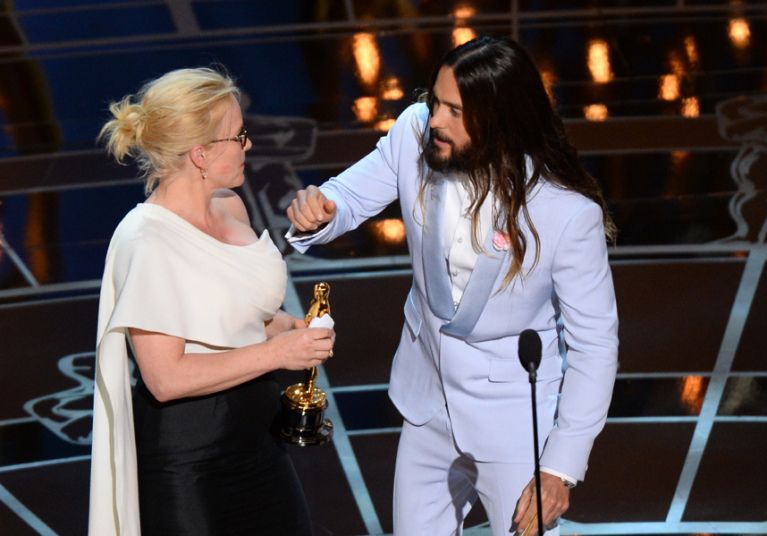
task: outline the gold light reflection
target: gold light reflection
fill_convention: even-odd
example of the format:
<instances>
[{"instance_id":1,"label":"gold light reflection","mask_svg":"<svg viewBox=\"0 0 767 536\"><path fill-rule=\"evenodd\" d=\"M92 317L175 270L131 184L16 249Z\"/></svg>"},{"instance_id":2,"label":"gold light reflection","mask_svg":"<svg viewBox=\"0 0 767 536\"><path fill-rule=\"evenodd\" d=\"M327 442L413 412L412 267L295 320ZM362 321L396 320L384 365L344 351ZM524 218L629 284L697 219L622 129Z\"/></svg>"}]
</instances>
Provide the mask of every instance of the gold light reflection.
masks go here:
<instances>
[{"instance_id":1,"label":"gold light reflection","mask_svg":"<svg viewBox=\"0 0 767 536\"><path fill-rule=\"evenodd\" d=\"M682 403L687 406L692 414L698 414L702 406L705 393L704 379L700 376L688 376L682 379L680 397Z\"/></svg>"},{"instance_id":2,"label":"gold light reflection","mask_svg":"<svg viewBox=\"0 0 767 536\"><path fill-rule=\"evenodd\" d=\"M742 18L734 18L729 21L728 32L731 42L738 48L745 48L749 46L751 37L750 25L746 19Z\"/></svg>"},{"instance_id":3,"label":"gold light reflection","mask_svg":"<svg viewBox=\"0 0 767 536\"><path fill-rule=\"evenodd\" d=\"M453 46L459 46L475 38L477 33L472 29L466 26L467 20L476 14L475 8L469 5L462 4L456 7L453 12L453 15L455 19L455 27L452 33Z\"/></svg>"},{"instance_id":4,"label":"gold light reflection","mask_svg":"<svg viewBox=\"0 0 767 536\"><path fill-rule=\"evenodd\" d=\"M700 105L698 97L690 97L682 99L682 115L689 118L696 117L700 116Z\"/></svg>"},{"instance_id":5,"label":"gold light reflection","mask_svg":"<svg viewBox=\"0 0 767 536\"><path fill-rule=\"evenodd\" d=\"M388 132L395 123L397 121L393 118L384 118L374 123L374 129L383 132Z\"/></svg>"},{"instance_id":6,"label":"gold light reflection","mask_svg":"<svg viewBox=\"0 0 767 536\"><path fill-rule=\"evenodd\" d=\"M382 85L382 89L381 98L384 100L399 100L404 96L404 92L401 87L399 79L395 76L391 76L384 81Z\"/></svg>"},{"instance_id":7,"label":"gold light reflection","mask_svg":"<svg viewBox=\"0 0 767 536\"><path fill-rule=\"evenodd\" d=\"M667 101L672 101L678 99L680 95L680 80L678 75L674 74L668 74L660 77L659 82L659 89L658 98Z\"/></svg>"},{"instance_id":8,"label":"gold light reflection","mask_svg":"<svg viewBox=\"0 0 767 536\"><path fill-rule=\"evenodd\" d=\"M357 119L362 122L370 122L374 120L378 112L378 99L375 97L366 96L355 99L353 106L353 111Z\"/></svg>"},{"instance_id":9,"label":"gold light reflection","mask_svg":"<svg viewBox=\"0 0 767 536\"><path fill-rule=\"evenodd\" d=\"M598 83L606 83L610 81L614 78L611 68L609 53L609 48L607 42L601 39L591 39L588 44L588 58L587 62L589 70L594 81Z\"/></svg>"},{"instance_id":10,"label":"gold light reflection","mask_svg":"<svg viewBox=\"0 0 767 536\"><path fill-rule=\"evenodd\" d=\"M353 36L352 47L358 75L362 82L368 85L374 85L379 75L381 63L379 49L373 34L369 33L358 33Z\"/></svg>"},{"instance_id":11,"label":"gold light reflection","mask_svg":"<svg viewBox=\"0 0 767 536\"><path fill-rule=\"evenodd\" d=\"M690 66L694 69L698 67L700 60L696 40L692 35L689 35L684 38L685 52Z\"/></svg>"},{"instance_id":12,"label":"gold light reflection","mask_svg":"<svg viewBox=\"0 0 767 536\"><path fill-rule=\"evenodd\" d=\"M370 227L376 239L388 245L398 245L404 242L405 238L405 227L402 219L392 218L371 222Z\"/></svg>"},{"instance_id":13,"label":"gold light reflection","mask_svg":"<svg viewBox=\"0 0 767 536\"><path fill-rule=\"evenodd\" d=\"M603 121L607 119L609 115L608 108L603 104L592 104L584 107L584 116L587 120L592 121Z\"/></svg>"}]
</instances>

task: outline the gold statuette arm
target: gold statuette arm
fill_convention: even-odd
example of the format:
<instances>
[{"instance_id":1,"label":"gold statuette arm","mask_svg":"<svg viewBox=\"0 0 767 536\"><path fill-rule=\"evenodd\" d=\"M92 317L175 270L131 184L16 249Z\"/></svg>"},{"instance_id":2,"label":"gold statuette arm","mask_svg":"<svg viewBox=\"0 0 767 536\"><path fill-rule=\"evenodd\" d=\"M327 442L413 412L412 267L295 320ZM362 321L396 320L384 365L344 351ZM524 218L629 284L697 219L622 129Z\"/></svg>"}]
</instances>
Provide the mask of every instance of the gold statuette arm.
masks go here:
<instances>
[{"instance_id":1,"label":"gold statuette arm","mask_svg":"<svg viewBox=\"0 0 767 536\"><path fill-rule=\"evenodd\" d=\"M312 301L305 317L305 321L308 327L312 319L321 317L326 314L330 314L331 310L329 302L330 285L325 282L315 283L314 294Z\"/></svg>"}]
</instances>

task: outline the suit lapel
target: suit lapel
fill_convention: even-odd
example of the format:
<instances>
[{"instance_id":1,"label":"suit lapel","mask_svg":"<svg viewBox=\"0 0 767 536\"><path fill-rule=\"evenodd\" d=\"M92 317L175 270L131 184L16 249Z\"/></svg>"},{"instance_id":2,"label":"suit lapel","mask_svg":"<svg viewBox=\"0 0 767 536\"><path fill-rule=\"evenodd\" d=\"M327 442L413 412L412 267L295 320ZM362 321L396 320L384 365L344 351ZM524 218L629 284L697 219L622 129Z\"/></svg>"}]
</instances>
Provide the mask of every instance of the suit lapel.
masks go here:
<instances>
[{"instance_id":1,"label":"suit lapel","mask_svg":"<svg viewBox=\"0 0 767 536\"><path fill-rule=\"evenodd\" d=\"M445 320L452 318L455 312L447 269L443 241L443 233L445 198L447 181L443 178L438 178L435 183L430 184L425 194L425 218L422 242L422 257L424 278L427 295L430 306L435 315Z\"/></svg>"},{"instance_id":2,"label":"suit lapel","mask_svg":"<svg viewBox=\"0 0 767 536\"><path fill-rule=\"evenodd\" d=\"M441 332L458 337L465 337L473 330L490 296L504 260L509 253L494 249L493 242L494 229L492 225L485 238L483 246L486 253L480 254L470 277L455 315L449 323L442 327Z\"/></svg>"}]
</instances>

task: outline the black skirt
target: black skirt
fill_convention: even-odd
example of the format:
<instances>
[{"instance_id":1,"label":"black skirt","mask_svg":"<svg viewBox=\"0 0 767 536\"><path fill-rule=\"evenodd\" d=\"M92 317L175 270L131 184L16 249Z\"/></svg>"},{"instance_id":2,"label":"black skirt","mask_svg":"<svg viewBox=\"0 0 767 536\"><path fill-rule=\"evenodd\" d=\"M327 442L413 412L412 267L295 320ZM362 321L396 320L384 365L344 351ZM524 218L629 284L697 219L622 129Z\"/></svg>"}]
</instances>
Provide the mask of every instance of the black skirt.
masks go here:
<instances>
[{"instance_id":1,"label":"black skirt","mask_svg":"<svg viewBox=\"0 0 767 536\"><path fill-rule=\"evenodd\" d=\"M138 459L139 495L142 535L179 535L192 536L259 535L302 536L311 534L311 525L306 502L292 463L275 433L280 410L279 387L269 374L231 389L211 395L159 403L140 381L134 390L134 414Z\"/></svg>"}]
</instances>

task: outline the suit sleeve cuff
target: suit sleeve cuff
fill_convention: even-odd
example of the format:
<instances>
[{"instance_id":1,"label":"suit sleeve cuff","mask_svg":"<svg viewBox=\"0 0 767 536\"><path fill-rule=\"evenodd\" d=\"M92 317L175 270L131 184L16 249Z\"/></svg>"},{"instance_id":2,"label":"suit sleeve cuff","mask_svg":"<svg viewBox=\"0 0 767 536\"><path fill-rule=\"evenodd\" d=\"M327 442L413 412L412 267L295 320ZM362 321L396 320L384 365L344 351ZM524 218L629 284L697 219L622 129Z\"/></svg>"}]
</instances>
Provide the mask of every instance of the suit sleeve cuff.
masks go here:
<instances>
[{"instance_id":1,"label":"suit sleeve cuff","mask_svg":"<svg viewBox=\"0 0 767 536\"><path fill-rule=\"evenodd\" d=\"M560 472L547 467L541 467L540 470L547 473L557 477L569 484L569 487L574 487L578 481L569 475Z\"/></svg>"},{"instance_id":2,"label":"suit sleeve cuff","mask_svg":"<svg viewBox=\"0 0 767 536\"><path fill-rule=\"evenodd\" d=\"M292 224L285 235L285 238L289 244L299 244L304 241L311 239L321 238L328 226L327 224L323 224L321 227L313 231L303 232L297 231Z\"/></svg>"}]
</instances>

